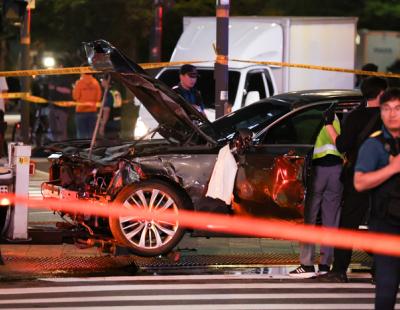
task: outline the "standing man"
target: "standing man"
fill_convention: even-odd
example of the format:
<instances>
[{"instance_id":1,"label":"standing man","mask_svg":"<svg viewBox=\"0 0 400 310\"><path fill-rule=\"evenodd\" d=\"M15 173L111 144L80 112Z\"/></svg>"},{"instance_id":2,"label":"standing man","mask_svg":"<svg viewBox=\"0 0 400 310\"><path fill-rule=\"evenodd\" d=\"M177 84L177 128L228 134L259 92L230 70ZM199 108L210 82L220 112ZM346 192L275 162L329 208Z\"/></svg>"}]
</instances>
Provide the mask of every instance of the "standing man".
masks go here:
<instances>
[{"instance_id":1,"label":"standing man","mask_svg":"<svg viewBox=\"0 0 400 310\"><path fill-rule=\"evenodd\" d=\"M3 94L7 93L9 88L5 77L1 76L0 79L0 92ZM0 110L2 110L5 114L5 99L1 97L0 98Z\"/></svg>"},{"instance_id":2,"label":"standing man","mask_svg":"<svg viewBox=\"0 0 400 310\"><path fill-rule=\"evenodd\" d=\"M380 97L380 104L381 118L383 122L382 130L375 133L367 140L361 146L355 168L354 183L356 190L361 191L371 190L372 198L372 206L370 222L369 226L371 231L400 235L400 142L400 88L390 88ZM398 289L400 281L400 258L378 254L374 255L376 270L375 309L380 310L388 310L394 309Z\"/></svg>"},{"instance_id":3,"label":"standing man","mask_svg":"<svg viewBox=\"0 0 400 310\"><path fill-rule=\"evenodd\" d=\"M314 147L312 165L313 163L313 178L310 198L306 205L304 219L305 224L309 224L316 225L319 212L321 213L322 222L322 226L329 227L337 227L339 222L340 209L342 197L343 186L340 177L342 169L343 157L339 152L336 147L333 140L328 133L326 127L324 126L317 137ZM315 258L315 244L300 244L300 266L289 273L289 276L297 278L311 278L317 275L314 268ZM333 258L333 247L327 246L320 246L320 262L318 270L318 274L325 274L329 271ZM335 131L340 132L340 123L332 108L327 111L325 115L325 123L334 127Z\"/></svg>"},{"instance_id":4,"label":"standing man","mask_svg":"<svg viewBox=\"0 0 400 310\"><path fill-rule=\"evenodd\" d=\"M172 89L184 98L188 102L200 112L205 115L203 102L202 97L200 91L195 88L195 85L199 76L199 75L195 66L189 64L185 64L180 68L180 72L179 76L180 80L179 84L173 87Z\"/></svg>"},{"instance_id":5,"label":"standing man","mask_svg":"<svg viewBox=\"0 0 400 310\"><path fill-rule=\"evenodd\" d=\"M53 141L64 141L68 139L68 119L70 107L63 105L58 104L57 101L72 101L72 86L73 82L70 76L66 75L54 75L48 77L48 100L51 102L49 114L49 124Z\"/></svg>"},{"instance_id":6,"label":"standing man","mask_svg":"<svg viewBox=\"0 0 400 310\"><path fill-rule=\"evenodd\" d=\"M378 66L373 63L366 63L368 64L364 64L361 69L363 71L377 72L378 70ZM364 79L365 79L369 76L361 75L356 75L356 79L355 88L359 89Z\"/></svg>"},{"instance_id":7,"label":"standing man","mask_svg":"<svg viewBox=\"0 0 400 310\"><path fill-rule=\"evenodd\" d=\"M361 106L350 113L346 119L339 135L332 125L326 125L327 130L331 136L336 142L336 146L339 152L346 154L347 161L343 169L342 178L344 187L343 196L343 204L340 216L339 224L339 228L343 228L356 230L363 221L367 213L369 201L368 193L358 193L353 186L354 168L359 148L364 140L372 133L380 129L381 125L379 105L379 98L387 87L387 80L377 77L369 77L364 80L361 86L361 91L367 102L366 106ZM319 277L318 280L322 282L348 282L346 273L350 263L352 254L352 249L334 248L334 260L332 270L328 273Z\"/></svg>"},{"instance_id":8,"label":"standing man","mask_svg":"<svg viewBox=\"0 0 400 310\"><path fill-rule=\"evenodd\" d=\"M111 89L113 83L110 77L106 75L104 78L100 79L101 85L105 94L105 100L100 123L99 132L99 136L103 138L115 138L119 137L120 125L120 108L122 101L119 91Z\"/></svg>"},{"instance_id":9,"label":"standing man","mask_svg":"<svg viewBox=\"0 0 400 310\"><path fill-rule=\"evenodd\" d=\"M5 99L0 97L0 157L1 157L6 154L7 144L5 138L5 134L7 126L7 123L6 123L4 118L6 109L5 106ZM5 77L0 77L0 90L2 94L6 94L8 91L8 85Z\"/></svg>"},{"instance_id":10,"label":"standing man","mask_svg":"<svg viewBox=\"0 0 400 310\"><path fill-rule=\"evenodd\" d=\"M77 139L89 139L92 135L96 124L97 106L97 102L100 102L102 93L100 85L98 81L90 74L82 74L80 79L77 81L73 90L73 98L76 102L76 111L75 116L77 132Z\"/></svg>"}]
</instances>

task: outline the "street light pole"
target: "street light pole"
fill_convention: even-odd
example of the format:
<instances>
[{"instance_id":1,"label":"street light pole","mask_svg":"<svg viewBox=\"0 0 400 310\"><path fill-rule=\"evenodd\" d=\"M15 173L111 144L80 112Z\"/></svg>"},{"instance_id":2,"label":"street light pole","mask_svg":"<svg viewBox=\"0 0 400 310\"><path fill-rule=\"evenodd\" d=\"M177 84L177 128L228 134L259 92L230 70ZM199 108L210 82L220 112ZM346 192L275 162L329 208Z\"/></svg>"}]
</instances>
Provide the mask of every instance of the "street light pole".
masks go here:
<instances>
[{"instance_id":1,"label":"street light pole","mask_svg":"<svg viewBox=\"0 0 400 310\"><path fill-rule=\"evenodd\" d=\"M223 116L227 109L229 103L228 92L228 85L229 81L228 70L228 54L229 32L229 16L230 0L217 0L216 5L216 48L215 77L215 108L216 118Z\"/></svg>"},{"instance_id":2,"label":"street light pole","mask_svg":"<svg viewBox=\"0 0 400 310\"><path fill-rule=\"evenodd\" d=\"M160 62L161 60L162 37L162 27L163 9L164 11L163 4L163 0L155 0L154 3L155 10L154 27L150 50L150 61L155 62Z\"/></svg>"},{"instance_id":3,"label":"street light pole","mask_svg":"<svg viewBox=\"0 0 400 310\"><path fill-rule=\"evenodd\" d=\"M29 53L30 49L30 31L31 11L28 6L21 28L20 40L21 48L21 70L26 70L30 68L30 57ZM26 144L29 144L30 112L29 102L21 99L21 130L23 142ZM21 92L30 92L30 77L21 77Z\"/></svg>"}]
</instances>

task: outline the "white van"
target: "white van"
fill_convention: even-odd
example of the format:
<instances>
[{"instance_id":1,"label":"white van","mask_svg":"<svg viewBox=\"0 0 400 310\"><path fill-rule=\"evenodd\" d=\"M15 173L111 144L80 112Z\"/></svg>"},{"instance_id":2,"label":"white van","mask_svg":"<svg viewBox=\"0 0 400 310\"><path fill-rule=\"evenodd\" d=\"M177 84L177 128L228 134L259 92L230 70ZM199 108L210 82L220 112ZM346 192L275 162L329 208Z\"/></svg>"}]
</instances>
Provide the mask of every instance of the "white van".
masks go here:
<instances>
[{"instance_id":1,"label":"white van","mask_svg":"<svg viewBox=\"0 0 400 310\"><path fill-rule=\"evenodd\" d=\"M184 17L184 30L171 57L171 61L191 61L195 60L208 61L195 64L200 75L196 86L201 92L206 110L206 114L210 121L215 119L215 93L214 64L215 54L213 46L215 42L215 18L196 18ZM279 57L282 53L282 37L277 30L274 24L255 21L230 25L229 42L229 57L241 59L274 59L279 62ZM271 70L268 66L229 61L229 86L228 92L229 100L232 104L232 110L236 110L259 100L276 94L276 85ZM156 122L143 106L140 106L138 119L136 124L135 137L140 137L157 126ZM179 83L179 67L168 67L161 70L156 77L171 87ZM273 44L265 44L267 38L275 38Z\"/></svg>"}]
</instances>

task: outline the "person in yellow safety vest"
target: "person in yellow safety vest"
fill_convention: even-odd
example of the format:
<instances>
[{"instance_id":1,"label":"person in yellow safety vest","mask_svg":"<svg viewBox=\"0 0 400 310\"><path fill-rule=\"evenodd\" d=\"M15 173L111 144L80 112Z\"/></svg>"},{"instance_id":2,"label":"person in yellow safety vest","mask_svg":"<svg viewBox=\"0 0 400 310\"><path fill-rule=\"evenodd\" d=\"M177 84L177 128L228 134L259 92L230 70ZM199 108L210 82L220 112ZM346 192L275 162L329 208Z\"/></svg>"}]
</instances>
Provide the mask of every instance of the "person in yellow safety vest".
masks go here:
<instances>
[{"instance_id":1,"label":"person in yellow safety vest","mask_svg":"<svg viewBox=\"0 0 400 310\"><path fill-rule=\"evenodd\" d=\"M343 185L340 179L343 162L343 156L337 149L334 142L328 133L324 125L317 137L314 147L312 162L313 166L313 176L310 194L307 198L306 202L304 218L305 223L315 225L317 221L317 217L320 211L323 226L332 227L338 227L340 214L340 209L343 189ZM328 272L333 261L333 248L326 246L320 246L320 260L317 273L314 266L315 260L315 244L300 244L300 266L288 274L292 277L299 278L312 278L324 274ZM324 118L325 124L332 124L338 133L340 131L340 124L339 120L332 109L328 109L324 114Z\"/></svg>"}]
</instances>

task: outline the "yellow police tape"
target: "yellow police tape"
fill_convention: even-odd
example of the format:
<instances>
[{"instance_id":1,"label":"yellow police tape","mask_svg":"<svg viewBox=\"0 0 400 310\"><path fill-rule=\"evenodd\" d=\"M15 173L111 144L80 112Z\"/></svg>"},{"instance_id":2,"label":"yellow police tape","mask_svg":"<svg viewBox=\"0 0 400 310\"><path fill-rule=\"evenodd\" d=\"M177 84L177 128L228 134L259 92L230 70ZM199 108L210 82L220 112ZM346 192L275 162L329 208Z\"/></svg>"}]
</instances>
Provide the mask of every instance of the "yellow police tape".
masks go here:
<instances>
[{"instance_id":1,"label":"yellow police tape","mask_svg":"<svg viewBox=\"0 0 400 310\"><path fill-rule=\"evenodd\" d=\"M153 69L165 67L176 66L186 64L196 64L201 63L212 62L214 61L204 61L206 60L198 61L195 60L191 61L182 61L168 62L150 63L140 63L139 65L144 69ZM0 75L1 77L1 73Z\"/></svg>"},{"instance_id":2,"label":"yellow police tape","mask_svg":"<svg viewBox=\"0 0 400 310\"><path fill-rule=\"evenodd\" d=\"M375 72L335 67L323 66L304 64L296 64L284 62L263 61L259 61L235 59L227 59L232 61L256 64L260 64L274 66L297 68L316 70L350 73L360 75L374 76L394 78L400 78L400 74L379 72ZM35 76L36 75L61 75L68 74L99 73L100 71L95 70L90 67L71 67L67 68L43 69L8 71L0 71L0 76L9 77ZM188 64L211 62L210 60L195 60L191 61L166 62L152 63L138 63L144 69L151 69Z\"/></svg>"},{"instance_id":3,"label":"yellow police tape","mask_svg":"<svg viewBox=\"0 0 400 310\"><path fill-rule=\"evenodd\" d=\"M85 67L70 67L66 68L44 69L21 70L11 71L0 71L0 76L9 77L35 76L36 75L56 75L77 74L91 73L92 74L102 72L93 69L87 66ZM180 61L178 62L170 62L148 63L144 63L138 64L144 69L151 69L180 65L188 63L202 63L208 61Z\"/></svg>"},{"instance_id":4,"label":"yellow police tape","mask_svg":"<svg viewBox=\"0 0 400 310\"><path fill-rule=\"evenodd\" d=\"M274 66L297 68L316 70L329 71L337 72L350 73L360 75L375 76L393 78L400 78L400 74L390 73L379 72L363 71L365 70L348 69L335 67L323 66L312 65L302 64L295 64L283 62L261 61L244 60L234 59L229 59L232 61L248 63L256 64L260 64Z\"/></svg>"},{"instance_id":5,"label":"yellow police tape","mask_svg":"<svg viewBox=\"0 0 400 310\"><path fill-rule=\"evenodd\" d=\"M32 102L32 103L45 104L50 102L55 105L62 107L72 107L78 105L77 101L50 101L44 98L37 96L31 95L30 93L26 92L16 92L14 93L0 93L0 98L7 99L21 99L25 101ZM126 100L122 100L122 104L127 103L130 101L125 99ZM101 106L101 102L97 102L96 104L98 108L99 107ZM80 103L81 106L83 104L81 103Z\"/></svg>"},{"instance_id":6,"label":"yellow police tape","mask_svg":"<svg viewBox=\"0 0 400 310\"><path fill-rule=\"evenodd\" d=\"M36 75L55 75L74 74L91 73L95 73L100 72L95 70L94 70L89 67L70 67L68 68L45 69L22 70L12 71L0 71L0 76L9 77L35 76Z\"/></svg>"},{"instance_id":7,"label":"yellow police tape","mask_svg":"<svg viewBox=\"0 0 400 310\"><path fill-rule=\"evenodd\" d=\"M50 102L44 98L36 96L31 95L30 93L24 92L16 92L14 93L0 93L0 98L7 99L20 99L34 103L43 104ZM73 106L77 105L77 103L73 101L56 101L52 103L58 106L67 107Z\"/></svg>"},{"instance_id":8,"label":"yellow police tape","mask_svg":"<svg viewBox=\"0 0 400 310\"><path fill-rule=\"evenodd\" d=\"M373 76L392 78L400 78L400 74L379 72L375 72L352 69L348 69L336 67L322 66L303 64L296 64L284 62L264 61L259 61L235 59L228 59L231 61L253 64L259 64L272 66L296 68L327 71L348 73L360 75ZM0 76L9 77L16 77L42 75L54 75L77 74L91 73L92 74L101 72L95 70L87 66L85 67L71 67L67 68L45 69L24 70L12 71L0 71ZM191 61L164 62L154 63L140 63L139 65L144 69L153 69L165 67L176 66L184 64L195 64L208 62L212 62L214 61L204 60L200 61L196 60ZM23 100L35 103L48 103L49 101L43 98L26 93L0 93L0 98L9 99L23 99ZM54 101L53 104L64 107L76 106L78 104L73 101Z\"/></svg>"}]
</instances>

